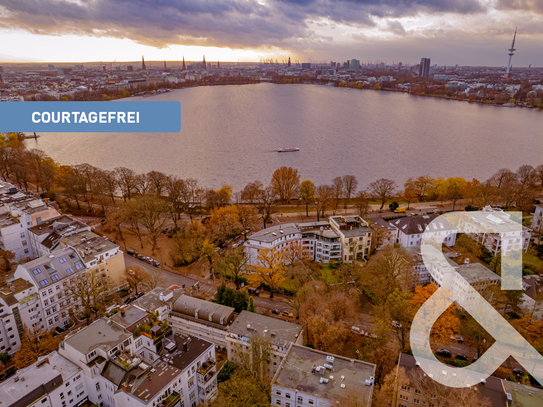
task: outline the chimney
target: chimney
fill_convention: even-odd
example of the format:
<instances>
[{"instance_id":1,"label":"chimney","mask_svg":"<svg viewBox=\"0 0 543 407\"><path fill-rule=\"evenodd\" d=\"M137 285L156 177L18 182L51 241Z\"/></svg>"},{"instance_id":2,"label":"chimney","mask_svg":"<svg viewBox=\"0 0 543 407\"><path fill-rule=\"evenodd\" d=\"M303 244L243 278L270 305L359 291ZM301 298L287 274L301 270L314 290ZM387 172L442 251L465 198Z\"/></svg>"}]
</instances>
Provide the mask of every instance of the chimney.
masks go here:
<instances>
[{"instance_id":1,"label":"chimney","mask_svg":"<svg viewBox=\"0 0 543 407\"><path fill-rule=\"evenodd\" d=\"M125 316L123 315L125 315L125 306L122 306L120 309L121 315Z\"/></svg>"},{"instance_id":2,"label":"chimney","mask_svg":"<svg viewBox=\"0 0 543 407\"><path fill-rule=\"evenodd\" d=\"M187 352L188 350L188 346L187 342L184 342L183 345L183 352Z\"/></svg>"},{"instance_id":3,"label":"chimney","mask_svg":"<svg viewBox=\"0 0 543 407\"><path fill-rule=\"evenodd\" d=\"M122 385L122 390L127 393L129 392L129 388L126 382L123 382Z\"/></svg>"}]
</instances>

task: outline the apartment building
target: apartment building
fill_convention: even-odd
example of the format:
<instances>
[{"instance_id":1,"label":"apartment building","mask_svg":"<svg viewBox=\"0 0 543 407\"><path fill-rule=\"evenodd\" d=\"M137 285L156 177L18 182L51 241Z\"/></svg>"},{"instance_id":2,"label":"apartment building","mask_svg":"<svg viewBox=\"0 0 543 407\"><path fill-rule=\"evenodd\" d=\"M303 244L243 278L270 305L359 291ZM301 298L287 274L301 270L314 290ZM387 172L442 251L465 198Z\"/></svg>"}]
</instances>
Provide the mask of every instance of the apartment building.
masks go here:
<instances>
[{"instance_id":1,"label":"apartment building","mask_svg":"<svg viewBox=\"0 0 543 407\"><path fill-rule=\"evenodd\" d=\"M331 226L330 222L326 221L319 222L295 223L275 226L256 232L249 237L244 247L249 259L249 264L257 264L258 254L261 249L265 248L279 250L286 250L291 243L301 244L308 257L317 262L323 263L327 263L334 260L340 261L342 256L340 235Z\"/></svg>"},{"instance_id":2,"label":"apartment building","mask_svg":"<svg viewBox=\"0 0 543 407\"><path fill-rule=\"evenodd\" d=\"M0 384L1 404L7 407L24 407L29 406L52 407L77 407L88 401L88 396L82 374L82 369L62 356L55 351L41 358L35 363L19 371L13 376Z\"/></svg>"},{"instance_id":3,"label":"apartment building","mask_svg":"<svg viewBox=\"0 0 543 407\"><path fill-rule=\"evenodd\" d=\"M56 209L46 204L40 199L36 199L34 195L28 192L18 192L14 194L0 194L0 249L10 251L15 254L15 262L24 259L36 257L30 242L28 229L52 218L60 215Z\"/></svg>"},{"instance_id":4,"label":"apartment building","mask_svg":"<svg viewBox=\"0 0 543 407\"><path fill-rule=\"evenodd\" d=\"M165 330L161 324L153 326L152 334L142 332L136 336L130 329L150 318L150 314L134 306L130 306L110 318L103 318L65 338L59 349L59 353L81 368L88 391L89 401L104 407L152 406L156 407L195 406L211 402L217 395L217 379L215 348L213 343L194 337L171 334L168 326Z\"/></svg>"},{"instance_id":5,"label":"apartment building","mask_svg":"<svg viewBox=\"0 0 543 407\"><path fill-rule=\"evenodd\" d=\"M289 348L290 344L295 343L301 345L303 342L302 326L300 325L244 310L240 313L232 324L228 327L226 336L228 360L236 363L240 363L240 353L244 352L250 356L249 360L252 360L251 343L252 338L259 336L269 344L270 359L263 365L263 372L265 376L273 377L284 358Z\"/></svg>"},{"instance_id":6,"label":"apartment building","mask_svg":"<svg viewBox=\"0 0 543 407\"><path fill-rule=\"evenodd\" d=\"M20 347L25 323L31 329L43 326L43 318L40 310L35 310L35 303L37 299L37 289L30 283L23 279L14 279L0 288L0 353L14 354Z\"/></svg>"},{"instance_id":7,"label":"apartment building","mask_svg":"<svg viewBox=\"0 0 543 407\"><path fill-rule=\"evenodd\" d=\"M450 393L444 394L429 394L430 390L434 386L420 387L425 381L419 377L424 374L417 364L415 357L402 353L400 355L396 370L396 379L398 382L398 393L393 405L395 407L414 407L438 405L442 405L445 401L444 397L450 397ZM473 397L483 399L487 399L489 403L489 407L501 407L508 406L508 398L502 380L491 376L481 381L481 383L470 388L476 390ZM405 376L398 377L401 367L405 372ZM437 402L437 397L443 398ZM429 378L426 380L433 380Z\"/></svg>"},{"instance_id":8,"label":"apartment building","mask_svg":"<svg viewBox=\"0 0 543 407\"><path fill-rule=\"evenodd\" d=\"M374 384L374 378L376 365L359 360L355 360L308 348L298 344L291 344L284 358L271 382L271 405L283 407L329 407L342 405L345 399L350 394L357 394L366 401L359 406L371 406Z\"/></svg>"},{"instance_id":9,"label":"apartment building","mask_svg":"<svg viewBox=\"0 0 543 407\"><path fill-rule=\"evenodd\" d=\"M541 238L543 234L543 205L539 204L535 206L535 209L531 224L531 228L534 232L534 238L536 243L539 244L541 243Z\"/></svg>"},{"instance_id":10,"label":"apartment building","mask_svg":"<svg viewBox=\"0 0 543 407\"><path fill-rule=\"evenodd\" d=\"M469 220L462 218L461 222L464 229L465 233L470 233L473 238L480 243L495 256L502 251L505 256L509 254L513 251L528 250L532 234L532 230L522 225L511 218L511 214L503 211L504 210L488 206L479 212L469 212L470 218ZM481 227L486 232L480 232Z\"/></svg>"},{"instance_id":11,"label":"apartment building","mask_svg":"<svg viewBox=\"0 0 543 407\"><path fill-rule=\"evenodd\" d=\"M445 245L452 246L455 244L457 233L457 228L453 226L450 222L443 220L430 224L435 219L440 215L430 214L432 215L408 216L389 221L389 223L393 228L392 233L394 242L399 244L403 247L407 248L414 247L420 247L422 238L441 239L446 236L443 240Z\"/></svg>"},{"instance_id":12,"label":"apartment building","mask_svg":"<svg viewBox=\"0 0 543 407\"><path fill-rule=\"evenodd\" d=\"M29 228L28 232L33 253L37 257L48 256L51 252L60 248L60 239L73 234L85 231L89 232L91 231L91 227L66 215L61 215L48 220L38 225Z\"/></svg>"},{"instance_id":13,"label":"apartment building","mask_svg":"<svg viewBox=\"0 0 543 407\"><path fill-rule=\"evenodd\" d=\"M339 234L342 248L342 260L346 263L368 259L371 252L372 237L372 233L368 223L359 216L333 216L329 218L331 228Z\"/></svg>"},{"instance_id":14,"label":"apartment building","mask_svg":"<svg viewBox=\"0 0 543 407\"><path fill-rule=\"evenodd\" d=\"M172 306L179 297L184 294L184 290L182 288L168 289L161 287L157 287L138 299L132 303L140 308L145 310L148 312L156 314L159 321L162 321L170 317L170 313Z\"/></svg>"},{"instance_id":15,"label":"apartment building","mask_svg":"<svg viewBox=\"0 0 543 407\"><path fill-rule=\"evenodd\" d=\"M63 236L59 241L60 248L73 247L78 253L87 268L88 272L97 272L108 277L112 286L112 290L116 291L127 286L126 280L124 276L126 265L125 267L124 255L119 246L107 239L87 230Z\"/></svg>"},{"instance_id":16,"label":"apartment building","mask_svg":"<svg viewBox=\"0 0 543 407\"><path fill-rule=\"evenodd\" d=\"M48 330L69 325L71 320L70 313L77 312L78 305L72 296L68 295L66 289L68 280L78 273L86 272L86 268L81 258L75 249L68 247L54 252L48 256L36 259L18 266L14 274L15 278L21 278L31 283L37 289L36 300L31 307L43 320L43 329Z\"/></svg>"},{"instance_id":17,"label":"apartment building","mask_svg":"<svg viewBox=\"0 0 543 407\"><path fill-rule=\"evenodd\" d=\"M206 301L186 295L181 295L173 304L171 308L169 322L174 332L186 335L192 335L211 342L225 348L227 347L226 335L228 326L234 318L234 308Z\"/></svg>"}]
</instances>

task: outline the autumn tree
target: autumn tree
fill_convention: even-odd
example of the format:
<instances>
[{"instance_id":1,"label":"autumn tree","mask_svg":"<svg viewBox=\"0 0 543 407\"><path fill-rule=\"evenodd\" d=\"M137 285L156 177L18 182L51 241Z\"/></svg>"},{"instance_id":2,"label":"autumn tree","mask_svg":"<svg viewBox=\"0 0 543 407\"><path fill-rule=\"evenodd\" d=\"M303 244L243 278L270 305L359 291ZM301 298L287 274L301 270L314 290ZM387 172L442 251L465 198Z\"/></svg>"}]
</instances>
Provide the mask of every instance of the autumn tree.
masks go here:
<instances>
[{"instance_id":1,"label":"autumn tree","mask_svg":"<svg viewBox=\"0 0 543 407\"><path fill-rule=\"evenodd\" d=\"M302 202L306 208L306 216L308 216L308 210L310 205L314 205L316 198L316 189L314 184L310 180L302 181L300 189L300 197Z\"/></svg>"},{"instance_id":2,"label":"autumn tree","mask_svg":"<svg viewBox=\"0 0 543 407\"><path fill-rule=\"evenodd\" d=\"M449 200L453 202L453 211L455 208L456 202L463 197L462 193L465 186L467 182L462 178L450 178L447 180L446 195Z\"/></svg>"},{"instance_id":3,"label":"autumn tree","mask_svg":"<svg viewBox=\"0 0 543 407\"><path fill-rule=\"evenodd\" d=\"M245 205L241 205L237 207L238 215L238 220L240 225L242 229L242 233L246 242L248 233L248 232L256 226L258 222L258 213L256 209L252 206Z\"/></svg>"},{"instance_id":4,"label":"autumn tree","mask_svg":"<svg viewBox=\"0 0 543 407\"><path fill-rule=\"evenodd\" d=\"M166 189L167 181L167 177L164 173L157 171L153 170L145 175L150 186L149 189L154 195L158 197L162 197L163 193Z\"/></svg>"},{"instance_id":5,"label":"autumn tree","mask_svg":"<svg viewBox=\"0 0 543 407\"><path fill-rule=\"evenodd\" d=\"M268 286L270 290L270 298L273 298L274 293L280 286L284 279L285 268L284 263L284 256L281 250L274 249L261 249L259 253L254 273L249 275L249 281L257 286L263 284Z\"/></svg>"},{"instance_id":6,"label":"autumn tree","mask_svg":"<svg viewBox=\"0 0 543 407\"><path fill-rule=\"evenodd\" d=\"M206 238L203 242L200 248L199 253L200 251L200 256L208 266L211 278L214 279L215 275L215 271L214 267L217 256L216 247L210 239Z\"/></svg>"},{"instance_id":7,"label":"autumn tree","mask_svg":"<svg viewBox=\"0 0 543 407\"><path fill-rule=\"evenodd\" d=\"M140 243L140 247L143 249L144 245L143 242L143 238L145 234L145 230L141 222L142 216L141 212L141 208L136 201L131 201L123 206L122 213L122 219L126 225L128 230L137 237Z\"/></svg>"},{"instance_id":8,"label":"autumn tree","mask_svg":"<svg viewBox=\"0 0 543 407\"><path fill-rule=\"evenodd\" d=\"M381 203L380 210L381 212L385 204L388 200L394 196L394 193L397 187L397 185L394 181L389 179L382 178L378 180L373 182L369 186L368 190L371 195Z\"/></svg>"},{"instance_id":9,"label":"autumn tree","mask_svg":"<svg viewBox=\"0 0 543 407\"><path fill-rule=\"evenodd\" d=\"M239 217L238 208L235 206L229 206L227 207L222 207L212 210L210 218L206 225L211 229L213 236L216 240L216 241L223 242L239 233L241 229L241 225L239 221Z\"/></svg>"},{"instance_id":10,"label":"autumn tree","mask_svg":"<svg viewBox=\"0 0 543 407\"><path fill-rule=\"evenodd\" d=\"M257 209L260 215L263 222L263 228L265 229L267 223L271 221L271 216L274 211L274 207L276 196L274 189L274 187L270 185L260 191L257 197Z\"/></svg>"},{"instance_id":11,"label":"autumn tree","mask_svg":"<svg viewBox=\"0 0 543 407\"><path fill-rule=\"evenodd\" d=\"M276 170L272 176L271 185L275 193L280 199L284 203L288 202L298 196L300 185L300 176L297 169L292 169L294 168L284 166Z\"/></svg>"},{"instance_id":12,"label":"autumn tree","mask_svg":"<svg viewBox=\"0 0 543 407\"><path fill-rule=\"evenodd\" d=\"M370 198L367 192L365 191L359 191L355 198L354 199L354 204L357 210L357 214L361 217L363 217L368 213L369 207Z\"/></svg>"},{"instance_id":13,"label":"autumn tree","mask_svg":"<svg viewBox=\"0 0 543 407\"><path fill-rule=\"evenodd\" d=\"M132 170L128 168L124 167L116 167L115 170L116 176L118 183L118 185L121 190L123 198L126 203L127 197L130 201L133 192L135 188L137 180L137 174Z\"/></svg>"},{"instance_id":14,"label":"autumn tree","mask_svg":"<svg viewBox=\"0 0 543 407\"><path fill-rule=\"evenodd\" d=\"M355 195L358 185L358 181L354 175L344 175L343 177L343 181L345 196L344 209L347 209L347 205L349 205L352 197Z\"/></svg>"},{"instance_id":15,"label":"autumn tree","mask_svg":"<svg viewBox=\"0 0 543 407\"><path fill-rule=\"evenodd\" d=\"M166 280L163 269L156 267L148 273L144 280L144 284L148 291L150 291L158 287L165 285L167 281Z\"/></svg>"},{"instance_id":16,"label":"autumn tree","mask_svg":"<svg viewBox=\"0 0 543 407\"><path fill-rule=\"evenodd\" d=\"M256 203L261 192L264 188L263 183L257 180L253 182L248 183L241 192L241 201L250 204L254 204Z\"/></svg>"},{"instance_id":17,"label":"autumn tree","mask_svg":"<svg viewBox=\"0 0 543 407\"><path fill-rule=\"evenodd\" d=\"M128 283L131 287L135 289L137 295L138 293L138 287L148 279L149 277L148 273L140 266L130 266L126 268L124 275Z\"/></svg>"},{"instance_id":18,"label":"autumn tree","mask_svg":"<svg viewBox=\"0 0 543 407\"><path fill-rule=\"evenodd\" d=\"M271 391L270 385L268 381L256 379L254 375L249 369L237 368L228 380L219 384L219 390L218 395L211 405L213 407L265 407L269 406L269 402Z\"/></svg>"},{"instance_id":19,"label":"autumn tree","mask_svg":"<svg viewBox=\"0 0 543 407\"><path fill-rule=\"evenodd\" d=\"M236 290L240 288L240 278L241 274L246 267L248 263L249 259L243 247L239 247L234 249L229 252L218 262L216 267L218 272L223 275L227 276L231 276L236 286Z\"/></svg>"},{"instance_id":20,"label":"autumn tree","mask_svg":"<svg viewBox=\"0 0 543 407\"><path fill-rule=\"evenodd\" d=\"M62 340L60 336L54 337L51 332L37 331L30 330L25 324L24 329L21 339L21 347L14 355L12 359L17 369L22 369L36 362L39 357L46 355L58 349L59 344Z\"/></svg>"},{"instance_id":21,"label":"autumn tree","mask_svg":"<svg viewBox=\"0 0 543 407\"><path fill-rule=\"evenodd\" d=\"M334 209L333 214L335 215L337 210L344 195L344 187L345 189L343 178L341 177L337 177L332 180L333 196L333 207Z\"/></svg>"},{"instance_id":22,"label":"autumn tree","mask_svg":"<svg viewBox=\"0 0 543 407\"><path fill-rule=\"evenodd\" d=\"M110 280L103 272L96 270L88 270L76 274L67 281L66 289L66 293L74 297L76 305L76 308L71 309L71 312L80 312L86 319L87 325L93 321L104 312L106 307L105 298L111 291L112 287Z\"/></svg>"},{"instance_id":23,"label":"autumn tree","mask_svg":"<svg viewBox=\"0 0 543 407\"><path fill-rule=\"evenodd\" d=\"M326 215L326 210L333 207L334 197L334 190L333 186L329 185L321 185L316 188L316 202L317 220L319 221L322 216L323 219Z\"/></svg>"}]
</instances>

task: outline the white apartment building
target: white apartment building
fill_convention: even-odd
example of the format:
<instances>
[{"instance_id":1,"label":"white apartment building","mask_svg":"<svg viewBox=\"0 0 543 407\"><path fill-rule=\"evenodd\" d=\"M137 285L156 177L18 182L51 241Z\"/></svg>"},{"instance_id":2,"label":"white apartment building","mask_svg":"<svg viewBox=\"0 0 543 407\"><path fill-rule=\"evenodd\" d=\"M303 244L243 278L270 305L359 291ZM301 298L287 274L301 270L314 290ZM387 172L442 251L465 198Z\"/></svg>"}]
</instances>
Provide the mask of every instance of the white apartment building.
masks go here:
<instances>
[{"instance_id":1,"label":"white apartment building","mask_svg":"<svg viewBox=\"0 0 543 407\"><path fill-rule=\"evenodd\" d=\"M351 392L360 393L365 400L360 406L371 407L374 384L374 378L376 365L359 360L355 360L319 351L296 344L291 344L271 383L271 405L282 407L334 407L343 405L346 396Z\"/></svg>"},{"instance_id":2,"label":"white apartment building","mask_svg":"<svg viewBox=\"0 0 543 407\"><path fill-rule=\"evenodd\" d=\"M367 222L359 216L333 216L329 218L331 228L339 234L342 248L342 261L346 263L368 259L371 253L372 233Z\"/></svg>"},{"instance_id":3,"label":"white apartment building","mask_svg":"<svg viewBox=\"0 0 543 407\"><path fill-rule=\"evenodd\" d=\"M81 368L55 351L40 359L35 363L19 371L13 376L0 384L1 403L7 407L24 407L28 406L51 407L76 407L82 405L88 400L88 396Z\"/></svg>"},{"instance_id":4,"label":"white apartment building","mask_svg":"<svg viewBox=\"0 0 543 407\"><path fill-rule=\"evenodd\" d=\"M79 366L82 370L90 401L103 407L160 407L188 406L195 407L201 403L208 404L217 396L217 374L214 344L195 337L172 335L168 338L154 330L152 335L143 332L139 336L117 323L118 319L103 318L65 338L59 349L59 353ZM134 315L141 320L139 313L126 312L127 316Z\"/></svg>"},{"instance_id":5,"label":"white apartment building","mask_svg":"<svg viewBox=\"0 0 543 407\"><path fill-rule=\"evenodd\" d=\"M259 250L264 249L286 250L291 243L301 244L309 258L316 262L325 263L342 260L342 241L339 233L334 229L329 221L322 221L320 222L296 223L286 224L270 227L254 233L248 239L244 246L246 252L249 259L248 264L257 264Z\"/></svg>"},{"instance_id":6,"label":"white apartment building","mask_svg":"<svg viewBox=\"0 0 543 407\"><path fill-rule=\"evenodd\" d=\"M33 252L30 242L28 229L41 223L49 219L60 215L55 209L45 204L41 199L36 199L30 192L18 192L15 194L0 194L0 249L10 251L15 254L15 261L19 261L27 258L33 258L37 255Z\"/></svg>"},{"instance_id":7,"label":"white apartment building","mask_svg":"<svg viewBox=\"0 0 543 407\"><path fill-rule=\"evenodd\" d=\"M457 229L449 222L444 220L430 224L439 215L431 214L432 215L412 216L408 216L390 221L389 223L393 228L393 241L406 248L415 247L420 247L422 238L434 238L437 240L444 236L448 236L442 241L449 247L455 244L457 233Z\"/></svg>"},{"instance_id":8,"label":"white apartment building","mask_svg":"<svg viewBox=\"0 0 543 407\"><path fill-rule=\"evenodd\" d=\"M303 344L303 327L300 325L244 310L238 316L231 326L228 327L226 336L228 360L236 363L240 363L240 353L244 352L251 355L251 339L258 335L269 342L270 359L263 366L263 372L265 376L273 377L292 343ZM252 360L252 356L248 359Z\"/></svg>"},{"instance_id":9,"label":"white apartment building","mask_svg":"<svg viewBox=\"0 0 543 407\"><path fill-rule=\"evenodd\" d=\"M494 256L503 251L503 255L507 255L513 250L517 251L520 250L528 251L532 230L512 220L510 214L498 208L494 208L487 206L482 211L470 212L471 220L466 222L462 217L462 223L465 233L470 233L474 239L485 246ZM486 233L477 233L480 228L488 230Z\"/></svg>"},{"instance_id":10,"label":"white apartment building","mask_svg":"<svg viewBox=\"0 0 543 407\"><path fill-rule=\"evenodd\" d=\"M30 282L37 289L36 300L33 307L39 314L43 320L43 329L48 330L58 327L63 327L70 324L70 310L77 312L78 305L71 295L67 295L66 289L68 280L77 273L86 272L86 268L82 260L75 249L68 247L57 251L48 256L36 259L18 266L15 272L15 278L20 278Z\"/></svg>"},{"instance_id":11,"label":"white apartment building","mask_svg":"<svg viewBox=\"0 0 543 407\"><path fill-rule=\"evenodd\" d=\"M51 252L60 248L60 242L61 238L69 236L79 232L85 231L89 232L91 231L91 227L66 215L61 215L48 220L30 228L28 231L29 238L33 253L37 257L48 256Z\"/></svg>"},{"instance_id":12,"label":"white apartment building","mask_svg":"<svg viewBox=\"0 0 543 407\"><path fill-rule=\"evenodd\" d=\"M531 229L533 230L535 235L534 238L536 243L539 244L541 243L541 235L543 235L543 205L539 204L535 207L534 215L532 219L531 225Z\"/></svg>"}]
</instances>

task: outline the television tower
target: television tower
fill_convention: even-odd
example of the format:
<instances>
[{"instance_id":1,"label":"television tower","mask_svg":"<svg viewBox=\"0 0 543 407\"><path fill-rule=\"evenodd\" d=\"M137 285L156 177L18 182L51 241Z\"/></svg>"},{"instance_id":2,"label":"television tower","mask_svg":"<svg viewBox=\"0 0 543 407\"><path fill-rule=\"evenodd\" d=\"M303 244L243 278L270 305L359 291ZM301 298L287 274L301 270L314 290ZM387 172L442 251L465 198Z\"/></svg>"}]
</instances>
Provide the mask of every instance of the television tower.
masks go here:
<instances>
[{"instance_id":1,"label":"television tower","mask_svg":"<svg viewBox=\"0 0 543 407\"><path fill-rule=\"evenodd\" d=\"M514 56L515 47L514 49L516 36L517 31L517 27L515 30L514 37L513 39L511 48L509 50L509 60L506 72L505 77L509 77L510 75L510 71L512 59L513 54Z\"/></svg>"}]
</instances>

